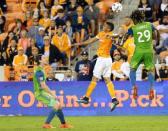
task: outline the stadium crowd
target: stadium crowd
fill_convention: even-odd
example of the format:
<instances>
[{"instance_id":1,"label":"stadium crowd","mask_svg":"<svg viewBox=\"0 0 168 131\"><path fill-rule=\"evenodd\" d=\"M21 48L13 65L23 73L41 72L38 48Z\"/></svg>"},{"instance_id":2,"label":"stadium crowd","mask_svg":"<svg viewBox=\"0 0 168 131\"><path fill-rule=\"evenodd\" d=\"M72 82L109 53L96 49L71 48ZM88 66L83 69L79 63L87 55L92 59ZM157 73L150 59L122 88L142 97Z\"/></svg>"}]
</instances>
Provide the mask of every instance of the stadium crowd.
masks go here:
<instances>
[{"instance_id":1,"label":"stadium crowd","mask_svg":"<svg viewBox=\"0 0 168 131\"><path fill-rule=\"evenodd\" d=\"M112 12L114 14L109 8L102 11L99 6L100 0L52 0L48 2L44 0L38 0L35 7L33 9L25 3L23 4L22 9L24 12L24 18L16 19L12 22L7 24L6 14L8 12L6 0L1 0L0 5L1 9L0 14L0 66L6 66L8 71L7 80L18 80L25 81L32 80L32 74L28 70L36 65L35 60L40 54L45 58L48 64L46 69L47 73L47 81L56 81L60 80L65 81L71 81L75 80L82 81L91 81L93 68L97 57L95 55L92 60L88 60L88 51L81 51L86 48L83 46L73 46L74 43L80 43L95 36L100 30L99 26L108 19ZM160 80L168 78L168 0L141 0L137 8L144 13L145 21L151 22L158 31L160 35L160 41L154 41L155 57L156 63L156 80L160 81ZM119 26L116 32L118 33L119 37L113 40L113 46L111 50L111 56L113 60L112 71L112 75L111 79L121 81L129 79L129 70L130 72L129 64L135 48L133 37L127 37L127 32L130 27L135 25L129 16L124 17L123 24ZM79 54L81 54L81 60L77 62L75 66L70 68L71 61ZM147 77L146 72L142 67L142 79L146 81ZM60 71L60 73L55 75L62 79L56 79L52 69ZM18 74L18 69L22 73ZM111 2L115 2L119 0L114 0ZM64 73L64 76L60 75Z\"/></svg>"}]
</instances>

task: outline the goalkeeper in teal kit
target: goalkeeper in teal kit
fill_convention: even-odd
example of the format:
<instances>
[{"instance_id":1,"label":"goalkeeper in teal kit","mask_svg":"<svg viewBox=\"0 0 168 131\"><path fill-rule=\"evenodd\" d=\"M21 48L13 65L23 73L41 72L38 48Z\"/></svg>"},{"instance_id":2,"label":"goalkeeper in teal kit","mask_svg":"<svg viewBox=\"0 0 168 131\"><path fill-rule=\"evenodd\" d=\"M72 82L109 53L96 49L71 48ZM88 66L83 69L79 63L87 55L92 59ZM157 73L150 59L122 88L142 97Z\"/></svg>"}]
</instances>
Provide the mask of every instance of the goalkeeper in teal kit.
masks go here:
<instances>
[{"instance_id":1,"label":"goalkeeper in teal kit","mask_svg":"<svg viewBox=\"0 0 168 131\"><path fill-rule=\"evenodd\" d=\"M151 23L147 22L144 22L144 15L139 11L137 10L132 13L131 18L133 21L135 25L131 27L128 31L128 35L130 35L134 37L135 49L133 56L131 60L131 65L130 63L131 68L130 75L130 79L133 89L133 98L136 99L137 99L138 95L138 89L136 85L136 71L140 64L143 63L144 63L145 68L148 72L148 80L150 83L149 95L149 99L152 100L154 97L154 58L153 39L154 37L156 40L157 36L157 32Z\"/></svg>"},{"instance_id":2,"label":"goalkeeper in teal kit","mask_svg":"<svg viewBox=\"0 0 168 131\"><path fill-rule=\"evenodd\" d=\"M46 62L44 61L46 61L43 57L40 61L40 59L37 59L35 60L38 66L36 67L35 67L33 79L34 86L34 90L35 98L39 101L46 105L52 109L48 116L48 117L45 122L43 126L43 128L54 128L51 124L52 119L56 116L55 115L58 117L61 123L60 129L61 128L72 128L72 126L66 123L64 117L64 115L62 111L62 108L58 100L57 99L56 95L52 92L46 84L46 78L45 73L43 69L44 66Z\"/></svg>"}]
</instances>

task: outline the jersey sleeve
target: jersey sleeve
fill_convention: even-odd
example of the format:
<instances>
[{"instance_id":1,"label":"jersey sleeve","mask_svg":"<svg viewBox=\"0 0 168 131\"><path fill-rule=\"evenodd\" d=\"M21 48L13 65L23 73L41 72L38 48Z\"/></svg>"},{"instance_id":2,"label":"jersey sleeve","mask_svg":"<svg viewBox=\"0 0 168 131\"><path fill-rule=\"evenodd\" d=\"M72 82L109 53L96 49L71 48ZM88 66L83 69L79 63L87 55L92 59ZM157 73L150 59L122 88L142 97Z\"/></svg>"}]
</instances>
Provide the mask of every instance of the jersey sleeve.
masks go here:
<instances>
[{"instance_id":1,"label":"jersey sleeve","mask_svg":"<svg viewBox=\"0 0 168 131\"><path fill-rule=\"evenodd\" d=\"M36 73L36 77L38 81L38 83L44 82L45 81L44 74L42 71L37 71Z\"/></svg>"},{"instance_id":2,"label":"jersey sleeve","mask_svg":"<svg viewBox=\"0 0 168 131\"><path fill-rule=\"evenodd\" d=\"M133 32L132 28L129 28L127 33L128 35L132 35L133 37Z\"/></svg>"},{"instance_id":3,"label":"jersey sleeve","mask_svg":"<svg viewBox=\"0 0 168 131\"><path fill-rule=\"evenodd\" d=\"M99 32L96 36L97 39L100 39L101 35L101 32Z\"/></svg>"}]
</instances>

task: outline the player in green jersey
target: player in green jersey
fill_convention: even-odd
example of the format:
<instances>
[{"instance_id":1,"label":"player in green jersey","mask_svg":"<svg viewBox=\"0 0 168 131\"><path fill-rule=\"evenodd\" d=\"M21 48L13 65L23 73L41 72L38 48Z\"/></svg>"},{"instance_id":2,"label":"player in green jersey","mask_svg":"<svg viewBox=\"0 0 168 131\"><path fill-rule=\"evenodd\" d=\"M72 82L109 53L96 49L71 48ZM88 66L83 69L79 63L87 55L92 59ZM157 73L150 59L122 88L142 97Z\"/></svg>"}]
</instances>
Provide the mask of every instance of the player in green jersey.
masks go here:
<instances>
[{"instance_id":1,"label":"player in green jersey","mask_svg":"<svg viewBox=\"0 0 168 131\"><path fill-rule=\"evenodd\" d=\"M58 117L61 123L60 129L61 128L72 128L72 126L66 123L64 118L64 114L63 114L61 105L58 100L56 94L52 92L46 84L46 78L45 73L43 69L43 68L46 64L46 60L43 58L41 59L36 59L37 66L34 71L33 81L34 85L34 90L35 98L39 101L51 108L52 108L51 112L50 112L46 121L43 126L43 128L52 128L54 127L50 124L55 115Z\"/></svg>"},{"instance_id":2,"label":"player in green jersey","mask_svg":"<svg viewBox=\"0 0 168 131\"><path fill-rule=\"evenodd\" d=\"M131 18L133 21L135 25L131 27L128 31L128 35L130 35L134 37L135 49L133 57L132 57L130 66L131 66L130 76L130 80L133 88L133 98L136 99L137 99L138 95L138 90L136 84L136 71L140 64L143 63L144 63L145 67L148 72L148 80L150 83L149 98L151 101L154 97L154 88L153 90L154 84L154 55L153 42L153 38L157 40L157 36L156 32L157 32L151 23L147 22L144 22L144 15L139 11L137 10L132 13Z\"/></svg>"}]
</instances>

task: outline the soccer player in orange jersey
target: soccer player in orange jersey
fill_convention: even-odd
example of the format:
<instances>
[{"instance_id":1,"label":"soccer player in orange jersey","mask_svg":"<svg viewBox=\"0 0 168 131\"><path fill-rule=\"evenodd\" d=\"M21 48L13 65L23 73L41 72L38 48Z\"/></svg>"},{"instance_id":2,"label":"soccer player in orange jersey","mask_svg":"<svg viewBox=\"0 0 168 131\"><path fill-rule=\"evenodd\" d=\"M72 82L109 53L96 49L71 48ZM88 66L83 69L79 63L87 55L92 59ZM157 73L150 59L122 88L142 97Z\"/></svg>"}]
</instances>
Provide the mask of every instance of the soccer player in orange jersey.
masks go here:
<instances>
[{"instance_id":1,"label":"soccer player in orange jersey","mask_svg":"<svg viewBox=\"0 0 168 131\"><path fill-rule=\"evenodd\" d=\"M79 103L89 104L89 98L91 95L96 86L100 78L101 80L101 76L103 76L103 77L108 89L108 91L112 99L111 110L112 112L119 103L117 99L116 98L115 93L114 86L110 78L111 75L112 61L110 54L110 50L112 46L112 38L113 34L112 32L114 28L114 27L113 23L107 22L105 22L103 27L103 31L98 33L98 35L97 36L86 41L80 44L85 45L96 42L98 39L99 41L99 47L97 51L97 53L98 57L94 68L92 81L91 81L86 93L84 97L76 101Z\"/></svg>"}]
</instances>

